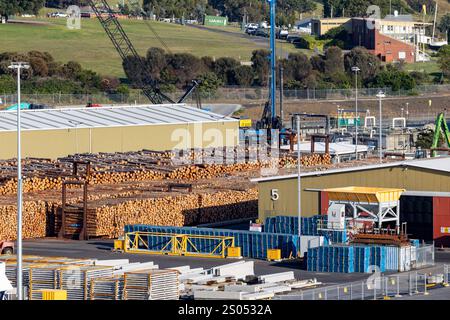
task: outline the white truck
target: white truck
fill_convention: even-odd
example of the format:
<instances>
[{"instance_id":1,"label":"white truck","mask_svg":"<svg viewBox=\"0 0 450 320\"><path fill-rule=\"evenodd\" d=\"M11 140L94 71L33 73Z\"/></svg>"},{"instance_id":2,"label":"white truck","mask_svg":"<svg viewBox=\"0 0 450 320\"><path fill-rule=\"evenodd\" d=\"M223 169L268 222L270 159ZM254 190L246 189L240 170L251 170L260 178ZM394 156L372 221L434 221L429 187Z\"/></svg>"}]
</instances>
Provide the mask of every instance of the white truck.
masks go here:
<instances>
[{"instance_id":1,"label":"white truck","mask_svg":"<svg viewBox=\"0 0 450 320\"><path fill-rule=\"evenodd\" d=\"M6 274L6 266L4 262L0 262L0 300L4 300L6 297L6 292L13 290L13 288L9 280L7 279Z\"/></svg>"}]
</instances>

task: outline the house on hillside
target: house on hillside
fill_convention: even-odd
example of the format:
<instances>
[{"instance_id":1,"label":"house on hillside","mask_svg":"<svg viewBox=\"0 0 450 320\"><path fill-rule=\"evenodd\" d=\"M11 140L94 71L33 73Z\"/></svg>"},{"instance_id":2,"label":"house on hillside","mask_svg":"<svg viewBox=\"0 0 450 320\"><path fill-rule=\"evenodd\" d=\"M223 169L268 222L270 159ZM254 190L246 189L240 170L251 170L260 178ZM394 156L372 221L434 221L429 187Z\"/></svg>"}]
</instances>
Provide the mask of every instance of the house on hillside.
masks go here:
<instances>
[{"instance_id":1,"label":"house on hillside","mask_svg":"<svg viewBox=\"0 0 450 320\"><path fill-rule=\"evenodd\" d=\"M352 26L351 37L354 46L363 46L377 56L384 62L397 62L401 61L411 63L416 62L416 52L417 36L425 33L426 24L409 20L404 20L391 18L387 19L352 18Z\"/></svg>"}]
</instances>

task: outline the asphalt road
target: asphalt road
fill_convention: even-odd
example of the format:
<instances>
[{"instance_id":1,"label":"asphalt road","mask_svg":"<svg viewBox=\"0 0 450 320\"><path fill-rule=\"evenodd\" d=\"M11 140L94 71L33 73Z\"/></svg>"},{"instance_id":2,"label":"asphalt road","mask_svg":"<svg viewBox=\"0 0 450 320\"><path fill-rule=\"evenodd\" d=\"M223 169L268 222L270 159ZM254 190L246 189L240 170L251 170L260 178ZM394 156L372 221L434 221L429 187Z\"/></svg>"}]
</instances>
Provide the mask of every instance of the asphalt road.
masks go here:
<instances>
[{"instance_id":1,"label":"asphalt road","mask_svg":"<svg viewBox=\"0 0 450 320\"><path fill-rule=\"evenodd\" d=\"M25 240L22 248L24 255L59 256L74 258L90 258L102 260L111 259L128 259L132 262L147 262L152 261L161 268L167 268L185 265L189 265L193 268L203 267L204 268L209 268L237 261L232 259L226 259L185 257L158 255L134 254L115 253L111 250L113 247L113 240L76 241L71 240L43 239ZM293 271L297 279L309 279L314 278L323 283L329 285L367 279L368 275L362 274L315 273L302 270L300 262L294 260L285 262L271 262L260 260L249 259L245 258L246 262L250 260L254 261L255 271L256 275Z\"/></svg>"}]
</instances>

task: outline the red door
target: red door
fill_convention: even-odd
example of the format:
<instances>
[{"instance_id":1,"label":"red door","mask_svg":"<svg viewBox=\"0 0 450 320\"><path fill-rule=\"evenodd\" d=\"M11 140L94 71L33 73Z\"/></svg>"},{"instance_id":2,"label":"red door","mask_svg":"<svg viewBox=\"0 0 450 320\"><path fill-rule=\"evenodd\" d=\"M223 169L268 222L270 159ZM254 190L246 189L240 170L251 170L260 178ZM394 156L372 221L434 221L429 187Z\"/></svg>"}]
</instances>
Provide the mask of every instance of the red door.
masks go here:
<instances>
[{"instance_id":1,"label":"red door","mask_svg":"<svg viewBox=\"0 0 450 320\"><path fill-rule=\"evenodd\" d=\"M433 237L437 246L441 246L450 247L450 197L433 197Z\"/></svg>"}]
</instances>

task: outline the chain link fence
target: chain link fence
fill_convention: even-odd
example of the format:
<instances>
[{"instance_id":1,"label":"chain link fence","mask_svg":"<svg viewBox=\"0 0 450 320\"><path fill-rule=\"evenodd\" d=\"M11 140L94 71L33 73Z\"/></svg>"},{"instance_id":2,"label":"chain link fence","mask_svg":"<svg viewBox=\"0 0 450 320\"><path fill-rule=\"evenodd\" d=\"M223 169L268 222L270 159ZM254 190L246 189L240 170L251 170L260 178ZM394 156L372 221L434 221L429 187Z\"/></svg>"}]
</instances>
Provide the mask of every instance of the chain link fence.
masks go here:
<instances>
[{"instance_id":1,"label":"chain link fence","mask_svg":"<svg viewBox=\"0 0 450 320\"><path fill-rule=\"evenodd\" d=\"M85 105L89 102L104 104L144 104L149 103L148 98L138 91L134 91L128 95L122 94L106 94L108 93L97 94L22 94L22 102L45 104L57 106L70 105ZM269 91L267 88L255 87L227 87L219 88L215 93L202 93L202 102L209 103L231 103L262 102L266 101L269 95ZM308 100L330 100L351 99L355 97L355 90L352 88L348 89L306 89L284 90L283 95L284 101ZM437 94L446 92L450 92L450 85L424 85L419 86L412 90L402 90L394 91L390 88L362 88L358 89L358 97L363 98L374 98L380 90L386 93L387 96L407 96L421 94ZM0 97L4 105L10 105L17 102L17 96L14 94L2 94ZM167 95L175 101L185 93L181 91L170 93ZM186 102L189 103L195 103L194 97L190 96Z\"/></svg>"}]
</instances>

